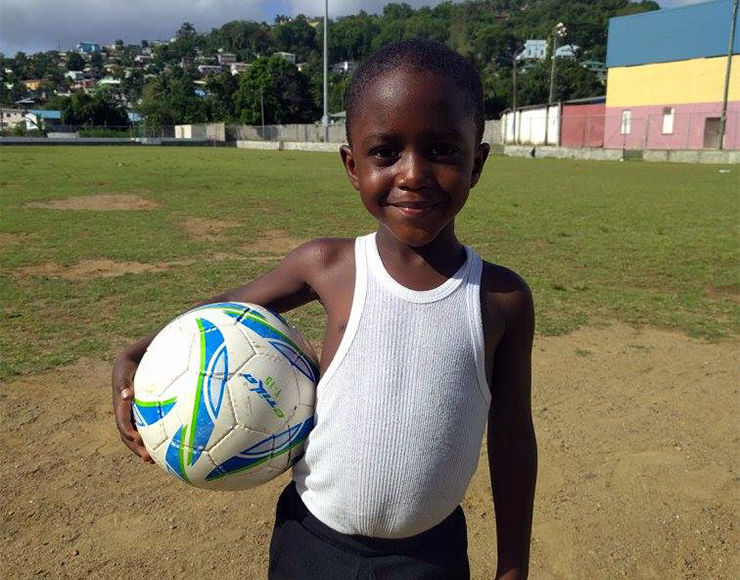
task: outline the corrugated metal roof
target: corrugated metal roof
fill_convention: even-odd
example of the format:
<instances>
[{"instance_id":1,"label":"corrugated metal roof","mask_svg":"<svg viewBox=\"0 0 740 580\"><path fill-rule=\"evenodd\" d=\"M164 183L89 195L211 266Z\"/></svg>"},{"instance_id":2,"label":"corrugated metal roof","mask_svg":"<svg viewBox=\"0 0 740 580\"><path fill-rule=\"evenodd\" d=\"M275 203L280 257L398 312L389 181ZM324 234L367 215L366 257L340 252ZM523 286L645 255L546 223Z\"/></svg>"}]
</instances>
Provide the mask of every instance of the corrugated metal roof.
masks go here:
<instances>
[{"instance_id":1,"label":"corrugated metal roof","mask_svg":"<svg viewBox=\"0 0 740 580\"><path fill-rule=\"evenodd\" d=\"M27 112L35 114L38 117L43 119L56 120L61 120L61 111L51 110L30 110Z\"/></svg>"},{"instance_id":2,"label":"corrugated metal roof","mask_svg":"<svg viewBox=\"0 0 740 580\"><path fill-rule=\"evenodd\" d=\"M615 67L677 61L690 59L722 56L727 54L732 11L732 0L712 0L707 2L614 18L610 20L607 48L607 67ZM735 38L733 53L740 54L740 32ZM740 10L737 16L740 24Z\"/></svg>"}]
</instances>

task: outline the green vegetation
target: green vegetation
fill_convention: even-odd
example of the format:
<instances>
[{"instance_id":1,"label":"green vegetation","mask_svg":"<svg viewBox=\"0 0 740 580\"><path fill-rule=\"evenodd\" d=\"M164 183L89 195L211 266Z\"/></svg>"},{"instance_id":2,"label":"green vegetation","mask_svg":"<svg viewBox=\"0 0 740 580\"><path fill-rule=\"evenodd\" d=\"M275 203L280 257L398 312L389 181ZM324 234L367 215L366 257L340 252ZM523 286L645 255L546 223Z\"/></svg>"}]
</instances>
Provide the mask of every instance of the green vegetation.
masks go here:
<instances>
[{"instance_id":1,"label":"green vegetation","mask_svg":"<svg viewBox=\"0 0 740 580\"><path fill-rule=\"evenodd\" d=\"M0 54L0 71L9 70L0 84L0 104L11 104L23 96L37 96L23 90L20 80L42 77L59 90L71 82L63 77L63 70L81 70L81 64L92 66L93 79L103 77L103 64L109 65L108 74L121 80L120 93L132 108L143 98L139 111L148 116L149 126L212 121L239 122L260 120L259 90L272 101L265 106L266 122L291 123L319 120L322 103L322 72L323 20L300 15L294 18L277 16L273 24L234 20L206 33L198 33L190 22L183 23L171 43L129 45L116 41L115 46L92 56L89 63L81 63L81 57L71 52L64 63L55 51L7 58ZM485 94L485 115L494 119L512 103L512 59L528 39L551 39L554 26L561 21L568 31L559 43L580 46L576 60L562 59L555 94L557 101L604 95L605 89L595 73L580 64L588 60L605 61L608 22L611 17L660 9L655 1L605 0L471 0L464 2L443 2L433 7L412 8L406 3L389 3L379 15L362 12L330 21L329 48L330 64L348 60L359 63L387 43L418 37L443 41L472 61L482 76ZM238 83L208 78L207 98L195 98L193 82L201 76L196 69L199 64L216 65L219 51L233 53L240 62L251 63L258 73L241 73ZM519 106L542 104L549 92L549 60L520 70ZM332 72L329 81L330 112L342 111L348 75ZM274 52L292 52L303 70L267 62ZM144 48L152 48L151 62L136 61ZM157 76L145 82L144 74Z\"/></svg>"},{"instance_id":2,"label":"green vegetation","mask_svg":"<svg viewBox=\"0 0 740 580\"><path fill-rule=\"evenodd\" d=\"M288 245L274 240L276 229L297 240L321 236L355 236L371 231L373 224L347 183L337 155L299 152L267 152L217 148L49 147L2 147L0 162L0 236L2 331L2 377L27 373L72 361L81 356L111 356L129 341L153 330L203 298L254 278L275 264ZM458 221L459 236L488 259L518 271L529 281L535 296L540 334L564 333L583 324L614 320L679 329L692 335L714 339L738 333L738 209L736 169L720 174L718 166L492 158ZM98 194L130 194L161 203L158 208L140 211L64 210L32 208L26 204ZM75 278L62 276L74 265L97 259L152 265L175 262L163 270L110 277L90 275ZM325 319L316 303L289 315L313 341L320 341ZM182 227L187 218L229 221L218 240L195 238ZM251 243L262 240L255 254L248 251Z\"/></svg>"}]
</instances>

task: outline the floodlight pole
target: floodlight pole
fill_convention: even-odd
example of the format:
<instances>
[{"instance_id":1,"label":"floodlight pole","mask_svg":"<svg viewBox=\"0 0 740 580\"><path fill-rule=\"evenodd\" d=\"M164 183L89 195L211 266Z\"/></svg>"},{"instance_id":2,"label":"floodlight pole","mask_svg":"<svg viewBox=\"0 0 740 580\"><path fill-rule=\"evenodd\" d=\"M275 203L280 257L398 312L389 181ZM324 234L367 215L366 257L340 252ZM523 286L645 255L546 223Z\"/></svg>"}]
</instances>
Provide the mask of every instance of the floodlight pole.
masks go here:
<instances>
[{"instance_id":1,"label":"floodlight pole","mask_svg":"<svg viewBox=\"0 0 740 580\"><path fill-rule=\"evenodd\" d=\"M733 51L738 7L739 0L734 0L733 5L733 10L728 49L728 53L724 86L724 90L722 110L720 120L719 149L722 151L726 124L729 84L730 77Z\"/></svg>"},{"instance_id":2,"label":"floodlight pole","mask_svg":"<svg viewBox=\"0 0 740 580\"><path fill-rule=\"evenodd\" d=\"M516 52L512 61L513 65L512 73L513 77L512 102L513 126L513 134L514 144L518 144L517 133L517 126L516 122L517 116L517 56Z\"/></svg>"},{"instance_id":3,"label":"floodlight pole","mask_svg":"<svg viewBox=\"0 0 740 580\"><path fill-rule=\"evenodd\" d=\"M328 103L328 0L325 0L325 4L323 46L323 55L324 59L323 66L323 113L322 122L324 130L324 143L328 142L329 128Z\"/></svg>"},{"instance_id":4,"label":"floodlight pole","mask_svg":"<svg viewBox=\"0 0 740 580\"><path fill-rule=\"evenodd\" d=\"M549 138L549 112L554 96L554 87L556 64L556 54L558 40L561 35L565 36L566 30L565 25L561 22L554 27L553 35L551 61L551 70L549 92L548 102L546 107L545 124L545 134L544 145L547 146Z\"/></svg>"},{"instance_id":5,"label":"floodlight pole","mask_svg":"<svg viewBox=\"0 0 740 580\"><path fill-rule=\"evenodd\" d=\"M265 126L264 106L263 91L263 87L260 87L260 96L261 112L262 134L262 139L264 140L266 139Z\"/></svg>"}]
</instances>

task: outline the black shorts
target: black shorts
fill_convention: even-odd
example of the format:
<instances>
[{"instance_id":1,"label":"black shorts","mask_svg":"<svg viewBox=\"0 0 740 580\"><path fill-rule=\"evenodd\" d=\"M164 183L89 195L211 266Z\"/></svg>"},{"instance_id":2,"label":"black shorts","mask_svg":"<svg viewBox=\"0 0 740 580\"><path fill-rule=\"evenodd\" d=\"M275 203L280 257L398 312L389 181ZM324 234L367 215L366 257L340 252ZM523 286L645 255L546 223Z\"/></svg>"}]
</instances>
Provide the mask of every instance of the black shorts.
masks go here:
<instances>
[{"instance_id":1,"label":"black shorts","mask_svg":"<svg viewBox=\"0 0 740 580\"><path fill-rule=\"evenodd\" d=\"M400 539L388 539L342 534L328 527L311 514L296 492L295 484L291 481L279 498L270 550L269 580L459 580L468 580L470 576L467 552L467 533L464 513L460 505L440 524L418 535Z\"/></svg>"}]
</instances>

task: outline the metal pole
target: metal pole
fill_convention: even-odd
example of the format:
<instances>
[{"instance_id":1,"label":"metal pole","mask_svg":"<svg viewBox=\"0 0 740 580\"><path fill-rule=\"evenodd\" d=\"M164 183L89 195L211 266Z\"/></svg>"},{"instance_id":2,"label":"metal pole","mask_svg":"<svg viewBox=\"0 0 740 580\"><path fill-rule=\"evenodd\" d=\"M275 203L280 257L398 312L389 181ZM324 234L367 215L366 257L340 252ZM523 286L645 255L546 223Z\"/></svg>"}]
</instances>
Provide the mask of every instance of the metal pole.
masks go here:
<instances>
[{"instance_id":1,"label":"metal pole","mask_svg":"<svg viewBox=\"0 0 740 580\"><path fill-rule=\"evenodd\" d=\"M545 134L544 145L547 146L549 139L549 110L552 103L554 90L555 68L555 53L557 49L557 43L559 28L557 28L553 35L551 59L551 72L550 81L548 103L547 101L545 120Z\"/></svg>"},{"instance_id":2,"label":"metal pole","mask_svg":"<svg viewBox=\"0 0 740 580\"><path fill-rule=\"evenodd\" d=\"M262 133L262 138L264 141L266 137L265 126L264 104L263 93L263 87L260 87L260 91L261 111Z\"/></svg>"},{"instance_id":3,"label":"metal pole","mask_svg":"<svg viewBox=\"0 0 740 580\"><path fill-rule=\"evenodd\" d=\"M551 71L548 102L548 105L552 105L554 92L554 82L555 78L556 62L555 53L558 47L557 44L558 35L556 33L553 38L553 49L551 57Z\"/></svg>"},{"instance_id":4,"label":"metal pole","mask_svg":"<svg viewBox=\"0 0 740 580\"><path fill-rule=\"evenodd\" d=\"M328 0L325 0L324 31L323 46L324 58L323 67L324 65L323 76L323 116L322 121L324 129L324 142L328 142L329 127L328 104Z\"/></svg>"},{"instance_id":5,"label":"metal pole","mask_svg":"<svg viewBox=\"0 0 740 580\"><path fill-rule=\"evenodd\" d=\"M517 141L516 131L517 101L517 55L515 52L513 59L513 95L512 104L513 126L513 136L515 145Z\"/></svg>"},{"instance_id":6,"label":"metal pole","mask_svg":"<svg viewBox=\"0 0 740 580\"><path fill-rule=\"evenodd\" d=\"M719 149L723 150L723 145L726 123L727 109L729 85L731 68L734 42L738 7L739 0L733 1L733 10L730 35L728 46L728 53L725 78L722 111L720 119Z\"/></svg>"}]
</instances>

